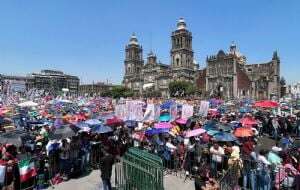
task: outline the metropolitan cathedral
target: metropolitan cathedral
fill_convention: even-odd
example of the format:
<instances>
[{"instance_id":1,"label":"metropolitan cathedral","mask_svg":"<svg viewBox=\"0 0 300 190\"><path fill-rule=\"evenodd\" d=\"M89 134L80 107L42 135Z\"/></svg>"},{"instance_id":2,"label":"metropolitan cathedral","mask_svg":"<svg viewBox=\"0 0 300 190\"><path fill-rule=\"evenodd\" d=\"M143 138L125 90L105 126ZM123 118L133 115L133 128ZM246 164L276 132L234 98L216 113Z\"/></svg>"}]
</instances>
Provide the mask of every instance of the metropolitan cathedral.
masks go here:
<instances>
[{"instance_id":1,"label":"metropolitan cathedral","mask_svg":"<svg viewBox=\"0 0 300 190\"><path fill-rule=\"evenodd\" d=\"M123 85L131 89L137 94L144 94L148 91L155 91L160 93L164 97L168 97L169 93L168 86L171 81L188 81L194 84L202 94L204 96L211 96L215 95L227 99L243 97L258 99L266 99L280 96L280 86L279 82L280 74L280 60L276 52L274 52L271 61L265 63L255 64L248 64L245 56L240 53L234 43L231 44L228 53L221 50L215 55L207 56L206 63L206 68L199 69L199 66L194 58L194 53L192 47L192 33L188 30L184 19L180 18L177 23L177 29L171 33L171 41L170 60L171 64L164 64L158 61L156 56L152 51L147 55L146 64L143 58L143 48L139 43L135 34L132 35L129 42L124 49L126 53L124 62L125 68L125 73L123 81Z\"/></svg>"}]
</instances>

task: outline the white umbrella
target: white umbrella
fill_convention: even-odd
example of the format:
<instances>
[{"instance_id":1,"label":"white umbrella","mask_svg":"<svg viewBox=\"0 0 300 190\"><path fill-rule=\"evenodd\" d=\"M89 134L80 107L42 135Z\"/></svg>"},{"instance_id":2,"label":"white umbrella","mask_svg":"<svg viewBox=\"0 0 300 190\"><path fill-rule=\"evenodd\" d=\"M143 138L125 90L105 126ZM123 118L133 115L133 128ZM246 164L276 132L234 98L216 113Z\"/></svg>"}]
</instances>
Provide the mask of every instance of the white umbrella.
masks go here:
<instances>
[{"instance_id":1,"label":"white umbrella","mask_svg":"<svg viewBox=\"0 0 300 190\"><path fill-rule=\"evenodd\" d=\"M18 104L19 107L34 107L38 106L38 103L36 103L32 101L28 101Z\"/></svg>"}]
</instances>

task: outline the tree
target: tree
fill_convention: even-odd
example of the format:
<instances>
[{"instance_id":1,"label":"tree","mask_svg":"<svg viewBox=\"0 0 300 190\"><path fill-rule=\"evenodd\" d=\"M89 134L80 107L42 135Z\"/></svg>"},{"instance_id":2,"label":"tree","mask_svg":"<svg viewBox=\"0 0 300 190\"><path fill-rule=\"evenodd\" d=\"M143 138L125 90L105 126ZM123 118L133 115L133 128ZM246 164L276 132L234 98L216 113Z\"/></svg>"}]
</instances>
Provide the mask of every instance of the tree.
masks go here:
<instances>
[{"instance_id":1,"label":"tree","mask_svg":"<svg viewBox=\"0 0 300 190\"><path fill-rule=\"evenodd\" d=\"M151 89L146 90L143 94L144 96L145 97L150 98L161 97L161 92L157 90Z\"/></svg>"},{"instance_id":2,"label":"tree","mask_svg":"<svg viewBox=\"0 0 300 190\"><path fill-rule=\"evenodd\" d=\"M169 90L170 96L175 97L180 97L187 96L195 94L196 90L195 86L191 83L186 81L174 81L169 83Z\"/></svg>"},{"instance_id":3,"label":"tree","mask_svg":"<svg viewBox=\"0 0 300 190\"><path fill-rule=\"evenodd\" d=\"M135 93L131 90L123 86L122 86L118 85L120 86L115 86L110 90L108 90L102 93L101 95L107 97L117 98L117 99L122 97L126 98L127 97L132 97L134 94Z\"/></svg>"}]
</instances>

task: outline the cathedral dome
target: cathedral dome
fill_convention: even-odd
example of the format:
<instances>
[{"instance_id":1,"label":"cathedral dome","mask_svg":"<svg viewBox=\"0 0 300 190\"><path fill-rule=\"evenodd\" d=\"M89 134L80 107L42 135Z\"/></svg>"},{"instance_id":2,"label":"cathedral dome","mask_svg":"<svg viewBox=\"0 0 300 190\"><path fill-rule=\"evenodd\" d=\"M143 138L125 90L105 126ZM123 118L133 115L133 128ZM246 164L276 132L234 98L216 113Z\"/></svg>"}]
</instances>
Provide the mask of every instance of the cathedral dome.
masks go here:
<instances>
[{"instance_id":1,"label":"cathedral dome","mask_svg":"<svg viewBox=\"0 0 300 190\"><path fill-rule=\"evenodd\" d=\"M135 33L133 33L130 39L129 44L131 44L138 45L138 41L136 36Z\"/></svg>"},{"instance_id":2,"label":"cathedral dome","mask_svg":"<svg viewBox=\"0 0 300 190\"><path fill-rule=\"evenodd\" d=\"M177 23L177 28L178 30L185 29L186 29L186 24L184 19L182 18L180 18Z\"/></svg>"},{"instance_id":3,"label":"cathedral dome","mask_svg":"<svg viewBox=\"0 0 300 190\"><path fill-rule=\"evenodd\" d=\"M217 55L218 57L222 57L226 55L224 51L223 50L219 50L218 54Z\"/></svg>"}]
</instances>

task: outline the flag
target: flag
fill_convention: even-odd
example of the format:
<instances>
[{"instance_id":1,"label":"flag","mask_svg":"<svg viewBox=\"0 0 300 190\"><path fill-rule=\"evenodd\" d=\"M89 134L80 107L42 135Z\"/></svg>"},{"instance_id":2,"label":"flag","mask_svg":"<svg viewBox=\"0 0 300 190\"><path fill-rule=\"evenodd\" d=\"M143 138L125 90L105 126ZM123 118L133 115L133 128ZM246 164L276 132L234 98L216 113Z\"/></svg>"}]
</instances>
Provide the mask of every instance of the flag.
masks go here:
<instances>
[{"instance_id":1,"label":"flag","mask_svg":"<svg viewBox=\"0 0 300 190\"><path fill-rule=\"evenodd\" d=\"M25 160L21 160L19 163L20 178L21 182L24 182L37 175L36 166L35 168L35 163L30 159L23 159Z\"/></svg>"}]
</instances>

